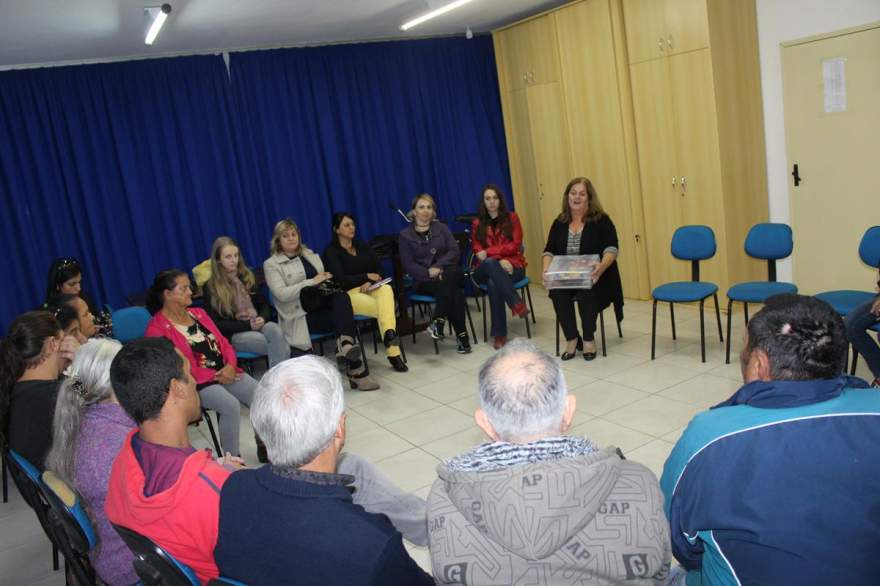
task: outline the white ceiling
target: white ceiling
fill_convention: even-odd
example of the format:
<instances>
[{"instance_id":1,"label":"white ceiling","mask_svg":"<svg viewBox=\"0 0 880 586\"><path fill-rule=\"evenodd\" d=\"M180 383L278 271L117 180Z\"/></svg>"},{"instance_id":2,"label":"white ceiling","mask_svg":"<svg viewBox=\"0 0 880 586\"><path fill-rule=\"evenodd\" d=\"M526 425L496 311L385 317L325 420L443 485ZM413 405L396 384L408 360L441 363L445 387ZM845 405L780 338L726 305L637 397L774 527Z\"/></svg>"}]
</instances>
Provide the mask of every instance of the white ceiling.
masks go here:
<instances>
[{"instance_id":1,"label":"white ceiling","mask_svg":"<svg viewBox=\"0 0 880 586\"><path fill-rule=\"evenodd\" d=\"M376 39L399 39L464 33L468 25L475 33L487 31L564 3L570 0L476 0L405 32L398 30L403 22L445 4L450 0L172 0L173 11L153 46L148 48L143 42L146 26L144 7L160 5L162 0L0 0L0 69L12 66L115 59L238 49L290 46Z\"/></svg>"}]
</instances>

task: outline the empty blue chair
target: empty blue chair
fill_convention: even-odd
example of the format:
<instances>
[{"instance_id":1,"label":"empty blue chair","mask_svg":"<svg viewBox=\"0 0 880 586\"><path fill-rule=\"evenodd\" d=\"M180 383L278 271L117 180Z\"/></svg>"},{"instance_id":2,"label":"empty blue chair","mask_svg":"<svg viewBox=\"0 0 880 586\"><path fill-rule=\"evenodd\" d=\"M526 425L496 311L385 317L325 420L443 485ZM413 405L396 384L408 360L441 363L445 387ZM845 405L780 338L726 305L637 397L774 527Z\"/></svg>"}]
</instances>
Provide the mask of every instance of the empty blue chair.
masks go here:
<instances>
[{"instance_id":1,"label":"empty blue chair","mask_svg":"<svg viewBox=\"0 0 880 586\"><path fill-rule=\"evenodd\" d=\"M718 286L713 283L700 281L699 261L708 259L714 256L717 248L714 233L708 226L692 225L678 228L673 235L671 245L671 253L676 259L692 261L692 281L673 282L658 286L652 292L653 301L651 355L651 360L655 358L656 323L657 303L660 301L669 302L673 341L676 337L673 306L675 302L700 302L700 320L701 354L702 362L706 362L704 322L704 302L711 295L714 299L719 338L723 343L723 338L719 304L717 296Z\"/></svg>"},{"instance_id":2,"label":"empty blue chair","mask_svg":"<svg viewBox=\"0 0 880 586\"><path fill-rule=\"evenodd\" d=\"M760 223L753 226L748 232L744 246L745 251L749 256L767 261L768 277L766 281L757 281L738 283L728 289L727 321L726 364L730 361L732 308L734 301L743 303L745 324L748 325L748 303L763 303L774 295L786 293L797 293L798 289L793 283L777 282L776 261L790 256L793 249L792 229L785 223Z\"/></svg>"},{"instance_id":3,"label":"empty blue chair","mask_svg":"<svg viewBox=\"0 0 880 586\"><path fill-rule=\"evenodd\" d=\"M113 337L123 343L144 336L148 324L152 316L145 307L137 306L133 306L118 310L112 313L113 329Z\"/></svg>"},{"instance_id":4,"label":"empty blue chair","mask_svg":"<svg viewBox=\"0 0 880 586\"><path fill-rule=\"evenodd\" d=\"M860 305L873 298L877 294L870 291L848 290L835 290L816 294L815 297L826 302L834 308L842 317ZM859 248L859 256L864 263L875 268L880 264L880 226L872 226L866 231L861 240Z\"/></svg>"}]
</instances>

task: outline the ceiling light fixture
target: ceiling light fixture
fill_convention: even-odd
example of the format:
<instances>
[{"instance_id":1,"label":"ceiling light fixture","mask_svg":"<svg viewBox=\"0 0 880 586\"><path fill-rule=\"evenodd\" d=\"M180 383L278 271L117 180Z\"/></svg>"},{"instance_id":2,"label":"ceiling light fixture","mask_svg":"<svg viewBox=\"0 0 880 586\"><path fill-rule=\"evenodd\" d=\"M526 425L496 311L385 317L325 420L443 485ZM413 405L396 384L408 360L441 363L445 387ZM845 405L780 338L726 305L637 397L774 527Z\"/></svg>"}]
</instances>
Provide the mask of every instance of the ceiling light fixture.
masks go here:
<instances>
[{"instance_id":1,"label":"ceiling light fixture","mask_svg":"<svg viewBox=\"0 0 880 586\"><path fill-rule=\"evenodd\" d=\"M472 1L473 0L456 0L416 18L404 23L400 27L401 30L405 31L422 23L460 7Z\"/></svg>"},{"instance_id":2,"label":"ceiling light fixture","mask_svg":"<svg viewBox=\"0 0 880 586\"><path fill-rule=\"evenodd\" d=\"M165 3L158 7L147 7L144 9L148 19L152 18L152 23L150 26L145 38L145 45L152 45L172 9L171 4Z\"/></svg>"}]
</instances>

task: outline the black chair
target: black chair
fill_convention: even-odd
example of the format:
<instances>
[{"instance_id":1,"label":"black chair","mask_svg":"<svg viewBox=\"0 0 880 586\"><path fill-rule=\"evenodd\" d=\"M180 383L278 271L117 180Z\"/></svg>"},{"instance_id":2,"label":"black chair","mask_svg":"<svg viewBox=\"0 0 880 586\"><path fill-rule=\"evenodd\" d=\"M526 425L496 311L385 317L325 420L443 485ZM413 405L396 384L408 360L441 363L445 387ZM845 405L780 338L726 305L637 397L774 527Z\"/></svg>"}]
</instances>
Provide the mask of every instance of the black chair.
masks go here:
<instances>
[{"instance_id":1,"label":"black chair","mask_svg":"<svg viewBox=\"0 0 880 586\"><path fill-rule=\"evenodd\" d=\"M33 509L44 532L51 542L52 548L52 562L53 570L59 570L58 554L59 548L48 516L49 506L41 486L40 473L34 466L23 457L11 449L4 452L5 460L7 464L8 471L25 502Z\"/></svg>"},{"instance_id":2,"label":"black chair","mask_svg":"<svg viewBox=\"0 0 880 586\"><path fill-rule=\"evenodd\" d=\"M217 457L221 457L224 455L210 416L210 410L206 408L202 407L202 414L211 436ZM219 427L219 413L216 413L218 424Z\"/></svg>"},{"instance_id":3,"label":"black chair","mask_svg":"<svg viewBox=\"0 0 880 586\"><path fill-rule=\"evenodd\" d=\"M49 505L48 518L53 530L54 536L64 558L68 577L73 577L79 586L98 584L95 572L89 560L89 551L97 545L96 532L82 505L78 494L51 471L45 471L42 476L43 493Z\"/></svg>"},{"instance_id":4,"label":"black chair","mask_svg":"<svg viewBox=\"0 0 880 586\"><path fill-rule=\"evenodd\" d=\"M3 503L8 503L8 479L7 470L6 455L3 451L0 455L0 474L2 474L2 497Z\"/></svg>"},{"instance_id":5,"label":"black chair","mask_svg":"<svg viewBox=\"0 0 880 586\"><path fill-rule=\"evenodd\" d=\"M150 539L130 529L113 524L114 528L135 556L132 565L143 586L199 586L199 581L194 571L177 560L170 554Z\"/></svg>"}]
</instances>

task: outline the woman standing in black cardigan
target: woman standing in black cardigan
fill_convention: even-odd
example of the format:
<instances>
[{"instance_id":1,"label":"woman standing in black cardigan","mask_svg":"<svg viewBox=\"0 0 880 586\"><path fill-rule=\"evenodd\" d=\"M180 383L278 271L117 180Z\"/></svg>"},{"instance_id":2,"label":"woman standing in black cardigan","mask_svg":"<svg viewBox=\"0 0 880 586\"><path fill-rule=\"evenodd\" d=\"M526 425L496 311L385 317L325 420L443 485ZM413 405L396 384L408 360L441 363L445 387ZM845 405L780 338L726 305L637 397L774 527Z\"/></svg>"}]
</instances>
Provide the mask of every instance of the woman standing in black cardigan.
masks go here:
<instances>
[{"instance_id":1,"label":"woman standing in black cardigan","mask_svg":"<svg viewBox=\"0 0 880 586\"><path fill-rule=\"evenodd\" d=\"M618 321L622 320L623 295L619 272L616 262L618 251L618 239L614 224L604 211L591 181L585 177L576 177L569 182L563 194L561 215L552 223L543 255L543 272L547 271L554 255L574 255L597 254L601 259L593 273L593 285L591 289L553 289L549 294L567 342L566 351L561 355L561 360L571 360L581 349L585 360L593 360L597 353L594 338L597 317L600 311L613 303ZM574 301L577 301L583 329L583 340L578 333L574 309Z\"/></svg>"}]
</instances>

